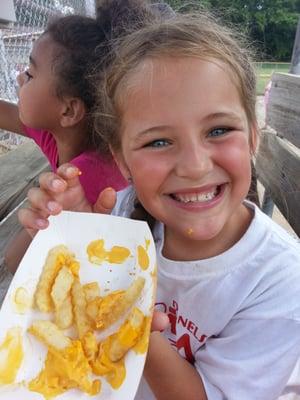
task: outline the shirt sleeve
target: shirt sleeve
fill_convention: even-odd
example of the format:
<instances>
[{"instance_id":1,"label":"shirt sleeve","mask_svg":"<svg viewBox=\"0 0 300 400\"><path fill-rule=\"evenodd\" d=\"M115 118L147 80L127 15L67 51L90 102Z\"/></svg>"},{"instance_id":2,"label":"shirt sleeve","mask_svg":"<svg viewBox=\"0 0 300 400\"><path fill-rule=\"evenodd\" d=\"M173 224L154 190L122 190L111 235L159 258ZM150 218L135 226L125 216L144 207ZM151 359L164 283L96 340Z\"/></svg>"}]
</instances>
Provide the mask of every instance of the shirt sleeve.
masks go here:
<instances>
[{"instance_id":1,"label":"shirt sleeve","mask_svg":"<svg viewBox=\"0 0 300 400\"><path fill-rule=\"evenodd\" d=\"M275 400L280 396L286 385L299 356L300 342L300 322L290 319L260 319L246 320L242 318L233 318L219 336L209 338L204 346L197 351L195 366L201 376L209 400L237 399L250 400Z\"/></svg>"},{"instance_id":2,"label":"shirt sleeve","mask_svg":"<svg viewBox=\"0 0 300 400\"><path fill-rule=\"evenodd\" d=\"M47 158L53 170L56 171L58 159L58 154L57 149L56 142L53 136L50 132L43 130L38 130L27 127L23 125L24 132L26 133L27 137L33 139L40 148L44 154Z\"/></svg>"}]
</instances>

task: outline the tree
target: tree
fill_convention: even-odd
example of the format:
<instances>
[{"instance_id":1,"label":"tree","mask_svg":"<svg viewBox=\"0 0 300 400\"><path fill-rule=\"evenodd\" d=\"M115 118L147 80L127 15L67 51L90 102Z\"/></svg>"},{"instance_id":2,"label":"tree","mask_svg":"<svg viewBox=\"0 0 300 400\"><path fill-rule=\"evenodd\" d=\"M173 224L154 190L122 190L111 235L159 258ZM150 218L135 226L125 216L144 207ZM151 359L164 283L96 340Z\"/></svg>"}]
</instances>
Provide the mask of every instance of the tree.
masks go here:
<instances>
[{"instance_id":1,"label":"tree","mask_svg":"<svg viewBox=\"0 0 300 400\"><path fill-rule=\"evenodd\" d=\"M200 0L189 3L179 0L169 0L168 2L175 10L182 9L184 4L195 4L208 9L221 17L225 23L229 23L237 26L238 30L244 32L255 45L261 59L267 59L281 61L290 61L298 19L300 15L300 0L204 0Z\"/></svg>"}]
</instances>

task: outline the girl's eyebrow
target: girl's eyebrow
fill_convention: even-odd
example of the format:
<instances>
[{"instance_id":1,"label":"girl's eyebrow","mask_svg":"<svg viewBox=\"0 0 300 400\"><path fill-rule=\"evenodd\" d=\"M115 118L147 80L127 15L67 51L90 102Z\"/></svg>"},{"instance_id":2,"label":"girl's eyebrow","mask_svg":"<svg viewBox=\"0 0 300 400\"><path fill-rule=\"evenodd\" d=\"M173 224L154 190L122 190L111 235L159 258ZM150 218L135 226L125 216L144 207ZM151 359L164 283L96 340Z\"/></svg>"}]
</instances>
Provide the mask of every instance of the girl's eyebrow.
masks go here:
<instances>
[{"instance_id":1,"label":"girl's eyebrow","mask_svg":"<svg viewBox=\"0 0 300 400\"><path fill-rule=\"evenodd\" d=\"M209 115L204 119L209 120L220 118L229 118L232 120L240 121L241 120L241 116L238 114L231 112L216 112L218 113L213 113Z\"/></svg>"},{"instance_id":2,"label":"girl's eyebrow","mask_svg":"<svg viewBox=\"0 0 300 400\"><path fill-rule=\"evenodd\" d=\"M141 136L148 134L155 133L157 131L166 131L171 128L167 127L169 126L163 125L161 126L156 126L148 128L144 130L138 132L138 135Z\"/></svg>"},{"instance_id":3,"label":"girl's eyebrow","mask_svg":"<svg viewBox=\"0 0 300 400\"><path fill-rule=\"evenodd\" d=\"M241 117L240 115L232 112L218 112L207 115L204 119L208 122L215 119L220 118L228 118L232 121L240 122L242 118ZM162 125L160 126L154 126L138 132L138 136L143 136L147 134L155 133L157 131L161 132L166 131L171 128L170 127L166 125Z\"/></svg>"}]
</instances>

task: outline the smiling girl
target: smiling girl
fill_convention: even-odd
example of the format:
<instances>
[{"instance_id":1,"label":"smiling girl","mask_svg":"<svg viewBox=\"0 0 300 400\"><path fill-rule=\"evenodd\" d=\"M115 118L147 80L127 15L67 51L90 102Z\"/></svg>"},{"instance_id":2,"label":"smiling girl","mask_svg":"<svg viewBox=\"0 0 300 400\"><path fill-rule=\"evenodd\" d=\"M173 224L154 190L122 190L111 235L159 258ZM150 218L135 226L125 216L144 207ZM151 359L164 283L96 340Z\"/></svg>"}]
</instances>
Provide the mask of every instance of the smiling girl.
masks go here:
<instances>
[{"instance_id":1,"label":"smiling girl","mask_svg":"<svg viewBox=\"0 0 300 400\"><path fill-rule=\"evenodd\" d=\"M252 203L245 200L251 181L251 158L256 148L258 134L255 113L256 85L255 74L247 55L239 46L230 32L205 15L178 15L163 23L152 23L123 39L115 49L117 56L99 90L97 130L109 145L124 176L131 182L131 186L118 194L112 214L145 219L151 224L157 249L158 271L157 309L167 314L171 324L162 332L152 332L144 374L147 382L142 381L136 400L163 399L169 400L218 399L277 399L281 394L297 390L297 385L289 388L288 381L300 354L300 258L297 243ZM77 169L65 164L54 174L43 175L40 180L41 188L30 193L31 209L21 211L20 219L27 228L38 228L37 220L47 224L45 216L60 212L62 199L66 198L70 190L77 186L78 196L68 199L68 208L74 210L93 211L84 198L76 177ZM114 198L98 200L106 211L113 207ZM59 182L64 188L53 190L52 182Z\"/></svg>"}]
</instances>

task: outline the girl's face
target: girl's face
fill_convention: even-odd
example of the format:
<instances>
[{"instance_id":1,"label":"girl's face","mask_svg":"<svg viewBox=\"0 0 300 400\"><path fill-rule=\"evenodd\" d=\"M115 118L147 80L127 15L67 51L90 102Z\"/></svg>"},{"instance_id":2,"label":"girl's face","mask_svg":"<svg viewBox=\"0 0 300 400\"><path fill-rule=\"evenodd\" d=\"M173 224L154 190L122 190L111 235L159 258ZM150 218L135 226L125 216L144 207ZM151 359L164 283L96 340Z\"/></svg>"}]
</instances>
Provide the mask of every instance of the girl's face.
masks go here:
<instances>
[{"instance_id":1,"label":"girl's face","mask_svg":"<svg viewBox=\"0 0 300 400\"><path fill-rule=\"evenodd\" d=\"M22 122L27 126L37 129L46 129L51 130L55 129L59 119L58 117L60 108L62 104L61 100L56 96L56 84L52 69L55 46L49 35L45 34L40 37L34 44L30 57L30 63L28 69L21 73L18 77L18 82L20 87L19 94L19 115Z\"/></svg>"},{"instance_id":2,"label":"girl's face","mask_svg":"<svg viewBox=\"0 0 300 400\"><path fill-rule=\"evenodd\" d=\"M228 245L224 237L229 237L234 241L238 240L249 224L249 215L242 203L248 192L251 176L249 138L249 129L245 112L240 101L239 94L224 65L219 62L209 62L194 58L163 58L145 61L138 71L130 76L127 87L121 95L124 100L121 137L122 153L116 155L123 173L131 176L139 199L150 214L165 224L165 243L176 244L177 254L184 254L192 240L199 250L203 240L206 246L225 243L218 247L217 253L224 251ZM189 259L197 258L197 252Z\"/></svg>"}]
</instances>

